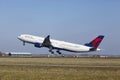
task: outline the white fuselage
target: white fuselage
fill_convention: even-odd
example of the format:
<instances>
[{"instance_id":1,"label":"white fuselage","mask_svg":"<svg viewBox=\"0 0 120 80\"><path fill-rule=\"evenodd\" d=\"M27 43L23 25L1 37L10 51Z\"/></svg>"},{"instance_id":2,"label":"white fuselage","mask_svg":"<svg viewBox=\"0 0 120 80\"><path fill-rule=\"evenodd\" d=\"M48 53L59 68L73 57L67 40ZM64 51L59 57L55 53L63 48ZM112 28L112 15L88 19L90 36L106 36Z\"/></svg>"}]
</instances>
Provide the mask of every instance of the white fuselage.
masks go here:
<instances>
[{"instance_id":1,"label":"white fuselage","mask_svg":"<svg viewBox=\"0 0 120 80\"><path fill-rule=\"evenodd\" d=\"M51 43L55 50L56 49L68 51L75 52L89 52L91 47L86 46L72 43L67 42L63 41L56 40L52 39L50 39ZM34 36L32 35L24 34L19 36L18 35L18 39L22 40L21 41L33 44L36 43L41 43L39 44L43 43L43 42L45 38L41 37ZM98 49L95 51L99 50L101 49Z\"/></svg>"}]
</instances>

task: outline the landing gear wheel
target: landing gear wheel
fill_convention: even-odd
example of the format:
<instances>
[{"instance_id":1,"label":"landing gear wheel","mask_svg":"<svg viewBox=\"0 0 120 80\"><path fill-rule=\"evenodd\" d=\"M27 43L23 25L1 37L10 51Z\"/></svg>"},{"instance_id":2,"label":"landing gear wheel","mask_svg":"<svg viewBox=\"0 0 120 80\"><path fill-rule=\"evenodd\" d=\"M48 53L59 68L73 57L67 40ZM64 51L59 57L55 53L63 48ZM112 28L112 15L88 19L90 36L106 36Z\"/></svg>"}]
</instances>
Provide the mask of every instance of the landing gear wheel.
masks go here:
<instances>
[{"instance_id":1,"label":"landing gear wheel","mask_svg":"<svg viewBox=\"0 0 120 80\"><path fill-rule=\"evenodd\" d=\"M50 54L54 54L55 53L51 50L48 51L52 53Z\"/></svg>"},{"instance_id":2,"label":"landing gear wheel","mask_svg":"<svg viewBox=\"0 0 120 80\"><path fill-rule=\"evenodd\" d=\"M63 54L59 51L55 51L59 54Z\"/></svg>"}]
</instances>

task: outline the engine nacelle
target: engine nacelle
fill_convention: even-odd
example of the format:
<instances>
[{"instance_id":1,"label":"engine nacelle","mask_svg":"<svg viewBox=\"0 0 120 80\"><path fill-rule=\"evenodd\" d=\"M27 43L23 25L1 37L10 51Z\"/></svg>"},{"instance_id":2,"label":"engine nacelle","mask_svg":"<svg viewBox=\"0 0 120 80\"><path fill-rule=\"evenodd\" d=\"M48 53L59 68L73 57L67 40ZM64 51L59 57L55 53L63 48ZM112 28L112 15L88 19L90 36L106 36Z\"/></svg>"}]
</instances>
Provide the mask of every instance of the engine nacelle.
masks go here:
<instances>
[{"instance_id":1,"label":"engine nacelle","mask_svg":"<svg viewBox=\"0 0 120 80\"><path fill-rule=\"evenodd\" d=\"M41 48L41 44L39 43L35 43L34 46L40 48Z\"/></svg>"}]
</instances>

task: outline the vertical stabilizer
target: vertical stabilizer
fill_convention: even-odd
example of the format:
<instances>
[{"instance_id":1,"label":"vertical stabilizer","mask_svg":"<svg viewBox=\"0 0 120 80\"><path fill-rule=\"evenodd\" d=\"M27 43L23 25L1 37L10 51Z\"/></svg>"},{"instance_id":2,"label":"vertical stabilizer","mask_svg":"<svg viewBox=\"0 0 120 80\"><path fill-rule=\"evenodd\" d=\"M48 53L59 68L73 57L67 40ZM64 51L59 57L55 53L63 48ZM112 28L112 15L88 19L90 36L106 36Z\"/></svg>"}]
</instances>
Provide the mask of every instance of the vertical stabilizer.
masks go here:
<instances>
[{"instance_id":1,"label":"vertical stabilizer","mask_svg":"<svg viewBox=\"0 0 120 80\"><path fill-rule=\"evenodd\" d=\"M89 43L86 43L85 46L87 46L92 47L97 49L104 37L103 35L100 35L97 37Z\"/></svg>"}]
</instances>

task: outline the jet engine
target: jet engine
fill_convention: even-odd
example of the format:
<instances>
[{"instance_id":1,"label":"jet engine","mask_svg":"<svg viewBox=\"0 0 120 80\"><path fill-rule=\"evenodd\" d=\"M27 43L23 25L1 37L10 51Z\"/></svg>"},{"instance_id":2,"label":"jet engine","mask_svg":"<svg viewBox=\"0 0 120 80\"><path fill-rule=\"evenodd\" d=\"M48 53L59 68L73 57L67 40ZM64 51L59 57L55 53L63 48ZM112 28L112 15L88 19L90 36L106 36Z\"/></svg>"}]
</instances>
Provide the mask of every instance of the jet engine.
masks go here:
<instances>
[{"instance_id":1,"label":"jet engine","mask_svg":"<svg viewBox=\"0 0 120 80\"><path fill-rule=\"evenodd\" d=\"M35 43L34 46L38 48L41 48L41 44L39 43Z\"/></svg>"}]
</instances>

